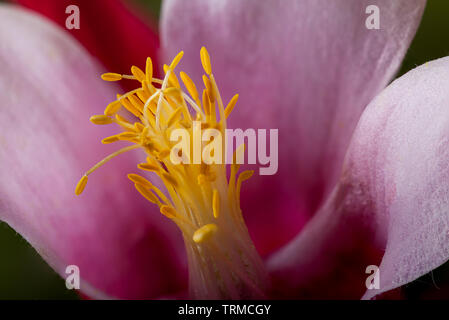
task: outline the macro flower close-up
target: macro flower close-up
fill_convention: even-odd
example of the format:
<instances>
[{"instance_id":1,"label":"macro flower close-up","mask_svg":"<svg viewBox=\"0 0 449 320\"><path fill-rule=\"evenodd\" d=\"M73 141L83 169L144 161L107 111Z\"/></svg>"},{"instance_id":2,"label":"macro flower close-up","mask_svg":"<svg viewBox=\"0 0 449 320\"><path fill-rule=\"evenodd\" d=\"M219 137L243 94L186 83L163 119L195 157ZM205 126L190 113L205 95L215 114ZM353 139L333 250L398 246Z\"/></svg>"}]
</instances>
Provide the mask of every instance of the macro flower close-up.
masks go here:
<instances>
[{"instance_id":1,"label":"macro flower close-up","mask_svg":"<svg viewBox=\"0 0 449 320\"><path fill-rule=\"evenodd\" d=\"M13 264L16 238L29 245L33 263L17 262L18 268L0 269L0 281L16 274L20 278L37 263L39 271L25 279L45 278L52 268L59 276L51 278L57 288L52 298L63 298L66 290L77 292L72 298L101 299L270 299L449 299L449 79L448 34L427 26L434 13L449 7L422 0L133 0L13 0L0 2L0 94L2 103L0 145L0 218L5 224L0 231L12 233L0 248L0 260ZM8 290L0 288L0 297L8 297ZM427 55L419 55L420 40ZM46 298L36 293L31 299Z\"/></svg>"}]
</instances>

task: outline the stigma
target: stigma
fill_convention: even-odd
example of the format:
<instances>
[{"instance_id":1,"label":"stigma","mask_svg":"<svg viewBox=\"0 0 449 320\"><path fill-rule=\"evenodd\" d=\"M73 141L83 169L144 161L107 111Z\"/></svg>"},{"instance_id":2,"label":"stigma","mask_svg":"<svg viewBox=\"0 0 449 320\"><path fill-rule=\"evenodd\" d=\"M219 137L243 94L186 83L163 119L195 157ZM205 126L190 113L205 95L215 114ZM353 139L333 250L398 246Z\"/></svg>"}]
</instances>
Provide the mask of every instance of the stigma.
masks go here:
<instances>
[{"instance_id":1,"label":"stigma","mask_svg":"<svg viewBox=\"0 0 449 320\"><path fill-rule=\"evenodd\" d=\"M154 78L152 59L147 57L145 71L133 65L130 74L106 73L101 76L104 81L134 80L138 83L137 88L122 95L117 94L116 99L107 105L104 114L91 116L90 121L97 125L116 124L120 130L117 134L105 138L100 142L108 144L123 140L131 144L107 156L85 172L75 188L75 194L79 195L84 191L90 175L108 161L128 151L142 149L147 156L144 162L137 164L138 173L128 173L128 178L140 195L157 207L162 217L169 219L176 224L183 236L188 258L189 272L189 285L192 298L221 299L263 298L266 285L266 274L261 260L249 236L240 207L240 194L242 183L254 174L250 170L239 172L240 167L236 160L229 166L214 162L191 164L187 161L172 162L172 155L190 158L190 154L179 154L175 142L170 139L172 131L182 129L189 133L189 137L195 136L196 124L200 123L200 128L212 128L224 135L227 125L227 120L237 103L238 95L234 95L228 104L224 105L214 76L208 51L202 46L200 56L204 73L202 94L188 75L184 71L177 74L176 69L184 55L182 51L175 56L169 65L164 65L164 79ZM238 157L244 146L234 152L234 160ZM200 148L206 149L208 145L202 141ZM154 179L160 180L159 187L153 184Z\"/></svg>"}]
</instances>

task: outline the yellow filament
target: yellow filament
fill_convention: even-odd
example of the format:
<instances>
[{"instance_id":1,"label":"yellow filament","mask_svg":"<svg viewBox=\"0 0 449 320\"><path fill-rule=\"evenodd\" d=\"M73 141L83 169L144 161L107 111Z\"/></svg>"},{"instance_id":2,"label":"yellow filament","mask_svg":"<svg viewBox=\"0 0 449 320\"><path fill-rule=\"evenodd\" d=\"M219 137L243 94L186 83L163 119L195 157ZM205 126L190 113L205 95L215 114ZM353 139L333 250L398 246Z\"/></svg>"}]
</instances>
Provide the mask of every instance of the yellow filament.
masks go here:
<instances>
[{"instance_id":1,"label":"yellow filament","mask_svg":"<svg viewBox=\"0 0 449 320\"><path fill-rule=\"evenodd\" d=\"M196 230L193 235L193 241L197 243L201 243L208 240L209 239L214 235L215 235L218 229L217 225L212 223L213 224L207 224Z\"/></svg>"}]
</instances>

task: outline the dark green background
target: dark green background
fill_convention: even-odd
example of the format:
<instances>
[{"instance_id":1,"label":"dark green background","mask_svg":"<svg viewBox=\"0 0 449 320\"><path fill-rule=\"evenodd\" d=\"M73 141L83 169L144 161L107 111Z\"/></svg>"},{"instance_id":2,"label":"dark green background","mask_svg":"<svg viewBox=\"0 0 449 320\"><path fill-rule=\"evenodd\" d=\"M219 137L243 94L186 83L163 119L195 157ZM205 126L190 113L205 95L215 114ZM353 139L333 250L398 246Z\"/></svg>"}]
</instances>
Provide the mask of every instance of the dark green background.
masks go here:
<instances>
[{"instance_id":1,"label":"dark green background","mask_svg":"<svg viewBox=\"0 0 449 320\"><path fill-rule=\"evenodd\" d=\"M0 222L0 299L77 299L76 293L65 288L64 281L46 264L29 244L5 224ZM408 53L399 74L403 73L430 60L449 55L449 0L429 0L420 28ZM449 268L447 264L431 275L426 276L409 285L407 290L409 297L418 297L422 291L432 285L434 281L447 281L449 276ZM147 11L157 17L160 9L160 0L135 0Z\"/></svg>"}]
</instances>

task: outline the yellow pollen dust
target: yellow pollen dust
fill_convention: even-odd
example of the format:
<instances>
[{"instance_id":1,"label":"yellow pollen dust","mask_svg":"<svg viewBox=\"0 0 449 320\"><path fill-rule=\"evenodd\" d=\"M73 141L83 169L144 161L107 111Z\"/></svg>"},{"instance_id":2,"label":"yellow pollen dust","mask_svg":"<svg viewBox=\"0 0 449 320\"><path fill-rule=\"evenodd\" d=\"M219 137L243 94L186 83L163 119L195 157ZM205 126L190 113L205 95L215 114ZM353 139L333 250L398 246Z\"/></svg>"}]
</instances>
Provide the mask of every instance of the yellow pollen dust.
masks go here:
<instances>
[{"instance_id":1,"label":"yellow pollen dust","mask_svg":"<svg viewBox=\"0 0 449 320\"><path fill-rule=\"evenodd\" d=\"M121 130L117 134L104 138L101 142L105 144L120 142L131 143L106 157L95 165L84 174L75 189L76 195L80 195L85 188L90 174L107 162L120 154L136 149L143 149L147 156L146 162L137 164L137 168L145 172L141 174L131 173L128 176L138 193L150 202L158 206L161 214L175 222L183 233L192 243L199 244L209 241L218 231L242 220L239 204L239 195L242 182L250 177L251 173L245 172L238 176L238 165L232 164L229 175L225 164L173 164L169 157L177 142L170 141L170 133L176 129L186 129L193 138L193 121L201 121L201 128L215 128L225 135L226 121L237 102L238 95L234 96L225 109L213 74L209 53L203 46L199 54L205 73L202 78L204 87L200 96L198 88L189 76L183 71L179 72L180 82L176 72L184 53L178 53L169 65L164 65L165 76L161 79L154 77L152 59L147 58L144 70L136 66L131 66L131 74L106 73L101 76L104 81L135 80L139 84L135 89L122 95L118 94L115 100L108 104L102 115L94 115L89 119L93 124L102 125L115 123ZM161 183L149 182L156 177ZM226 218L232 223L220 223ZM153 176L149 178L144 177L145 173ZM201 149L205 148L207 144L203 143ZM182 155L190 159L192 155ZM182 82L186 90L181 87Z\"/></svg>"}]
</instances>

